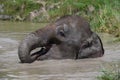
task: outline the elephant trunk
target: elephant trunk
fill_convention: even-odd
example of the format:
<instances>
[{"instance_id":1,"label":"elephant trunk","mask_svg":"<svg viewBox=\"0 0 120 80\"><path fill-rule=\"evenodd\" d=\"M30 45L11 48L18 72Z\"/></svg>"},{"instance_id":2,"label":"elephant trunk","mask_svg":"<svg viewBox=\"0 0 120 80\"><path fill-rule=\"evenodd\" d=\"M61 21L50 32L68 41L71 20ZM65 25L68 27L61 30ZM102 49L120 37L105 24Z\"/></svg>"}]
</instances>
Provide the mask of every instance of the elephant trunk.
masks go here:
<instances>
[{"instance_id":1,"label":"elephant trunk","mask_svg":"<svg viewBox=\"0 0 120 80\"><path fill-rule=\"evenodd\" d=\"M30 52L34 49L38 47L39 46L35 45L40 43L38 42L36 36L35 35L31 33L31 34L28 35L20 44L18 49L18 53L19 59L20 59L22 63L30 63L36 60L37 55L35 56L31 56ZM36 41L37 41L37 42L36 43Z\"/></svg>"},{"instance_id":2,"label":"elephant trunk","mask_svg":"<svg viewBox=\"0 0 120 80\"><path fill-rule=\"evenodd\" d=\"M50 27L46 27L42 29L40 29L34 32L29 34L20 44L18 48L18 55L21 62L22 63L31 63L35 61L38 57L40 54L32 55L31 56L31 51L38 47L43 47L49 45L49 41L51 38L52 35L53 37L53 32L54 32L52 28L52 25L50 28L52 29L47 29Z\"/></svg>"}]
</instances>

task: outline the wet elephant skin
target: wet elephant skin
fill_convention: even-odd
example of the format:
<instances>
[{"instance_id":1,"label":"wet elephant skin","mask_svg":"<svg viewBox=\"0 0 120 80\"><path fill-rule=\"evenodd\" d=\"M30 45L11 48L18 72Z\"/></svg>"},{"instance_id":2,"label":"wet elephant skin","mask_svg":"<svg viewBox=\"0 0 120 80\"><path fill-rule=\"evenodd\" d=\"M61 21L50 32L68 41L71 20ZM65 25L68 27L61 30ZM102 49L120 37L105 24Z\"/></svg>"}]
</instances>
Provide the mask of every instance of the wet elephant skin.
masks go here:
<instances>
[{"instance_id":1,"label":"wet elephant skin","mask_svg":"<svg viewBox=\"0 0 120 80\"><path fill-rule=\"evenodd\" d=\"M94 58L103 56L104 52L103 45L101 40L99 36L94 32L90 29L90 25L89 25L88 21L83 18L79 16L73 15L67 15L69 16L64 16L58 19L53 23L48 24L47 26L41 29L35 30L37 31L32 32L25 37L26 38L22 40L18 48L18 54L19 58L22 63L31 63L35 61L36 60L56 59L77 59L90 58ZM35 49L39 47L41 47L42 48L38 51L33 53L30 52Z\"/></svg>"}]
</instances>

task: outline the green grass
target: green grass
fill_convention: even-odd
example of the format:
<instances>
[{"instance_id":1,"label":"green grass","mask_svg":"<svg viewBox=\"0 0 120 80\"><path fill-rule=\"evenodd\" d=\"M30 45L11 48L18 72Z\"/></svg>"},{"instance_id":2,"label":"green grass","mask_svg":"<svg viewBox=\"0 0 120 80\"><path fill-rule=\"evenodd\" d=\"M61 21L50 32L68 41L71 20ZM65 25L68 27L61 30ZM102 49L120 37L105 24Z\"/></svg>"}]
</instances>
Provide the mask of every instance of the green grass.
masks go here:
<instances>
[{"instance_id":1,"label":"green grass","mask_svg":"<svg viewBox=\"0 0 120 80\"><path fill-rule=\"evenodd\" d=\"M99 79L97 80L120 80L120 71L115 71L117 72L111 71L102 71L103 74L97 78Z\"/></svg>"},{"instance_id":2,"label":"green grass","mask_svg":"<svg viewBox=\"0 0 120 80\"><path fill-rule=\"evenodd\" d=\"M36 9L39 9L41 5L34 2L34 0L1 0L1 4L4 4L4 9L6 10L2 13L0 14L6 14L14 16L14 17L18 15L21 17L24 17L28 14L30 14L28 13Z\"/></svg>"},{"instance_id":3,"label":"green grass","mask_svg":"<svg viewBox=\"0 0 120 80\"><path fill-rule=\"evenodd\" d=\"M118 65L116 64L113 68L113 64L110 69L109 67L107 68L102 70L102 72L101 76L98 76L97 79L100 80L120 80L120 69Z\"/></svg>"},{"instance_id":4,"label":"green grass","mask_svg":"<svg viewBox=\"0 0 120 80\"><path fill-rule=\"evenodd\" d=\"M119 37L120 35L120 4L120 0L42 0L45 4L45 8L49 17L49 21L48 19L45 15L44 13L39 16L32 21L38 22L51 21L57 20L55 19L59 17L61 16L68 15L79 15L84 17L89 20L90 23L93 30L99 32L104 32L115 35L117 37ZM24 18L30 14L28 13L35 10L39 10L43 5L42 3L35 2L39 0L1 0L1 4L4 4L5 6L5 12L1 14L6 14L13 15L14 17L13 19L17 19L15 17L17 16L21 16L19 17ZM54 7L51 7L52 6Z\"/></svg>"},{"instance_id":5,"label":"green grass","mask_svg":"<svg viewBox=\"0 0 120 80\"><path fill-rule=\"evenodd\" d=\"M100 5L99 8L99 12L94 13L96 14L96 15L91 22L91 23L93 27L94 28L96 28L94 29L100 32L106 32L112 34L113 34L117 37L118 36L120 36L120 23L119 25L120 21L120 10L119 9L120 5L120 1L116 0L111 3L110 0L103 0L105 1L104 4L106 5Z\"/></svg>"}]
</instances>

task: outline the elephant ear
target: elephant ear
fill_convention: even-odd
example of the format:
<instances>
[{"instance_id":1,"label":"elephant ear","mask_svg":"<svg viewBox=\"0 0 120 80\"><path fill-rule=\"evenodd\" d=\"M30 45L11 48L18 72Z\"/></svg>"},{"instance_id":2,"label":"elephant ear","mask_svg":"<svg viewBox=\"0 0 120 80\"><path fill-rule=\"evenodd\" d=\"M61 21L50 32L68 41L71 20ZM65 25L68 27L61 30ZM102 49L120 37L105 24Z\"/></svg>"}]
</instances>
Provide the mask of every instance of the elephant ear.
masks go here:
<instances>
[{"instance_id":1,"label":"elephant ear","mask_svg":"<svg viewBox=\"0 0 120 80\"><path fill-rule=\"evenodd\" d=\"M67 34L69 30L68 27L68 25L65 24L57 26L56 31L57 35L64 37L66 37Z\"/></svg>"}]
</instances>

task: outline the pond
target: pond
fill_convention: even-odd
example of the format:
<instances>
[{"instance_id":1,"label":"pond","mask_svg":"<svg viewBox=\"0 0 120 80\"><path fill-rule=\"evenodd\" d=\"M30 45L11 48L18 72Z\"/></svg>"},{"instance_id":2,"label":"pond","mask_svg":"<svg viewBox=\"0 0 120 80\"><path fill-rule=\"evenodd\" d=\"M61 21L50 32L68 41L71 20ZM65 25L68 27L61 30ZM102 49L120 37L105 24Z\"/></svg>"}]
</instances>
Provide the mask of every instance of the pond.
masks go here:
<instances>
[{"instance_id":1,"label":"pond","mask_svg":"<svg viewBox=\"0 0 120 80\"><path fill-rule=\"evenodd\" d=\"M115 38L113 36L103 33L101 33L99 34L103 42L103 43L105 50L105 54L103 57L91 59L84 59L74 60L70 59L60 60L53 60L35 61L34 63L30 64L21 64L19 60L17 52L19 43L25 36L27 34L39 28L40 28L47 24L45 23L38 23L20 22L6 22L0 21L0 80L97 80L96 77L100 75L103 68L111 68L111 66L118 65L118 68L120 68L120 42L114 42Z\"/></svg>"}]
</instances>

